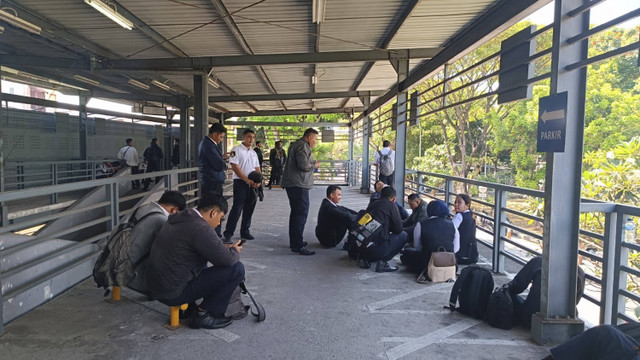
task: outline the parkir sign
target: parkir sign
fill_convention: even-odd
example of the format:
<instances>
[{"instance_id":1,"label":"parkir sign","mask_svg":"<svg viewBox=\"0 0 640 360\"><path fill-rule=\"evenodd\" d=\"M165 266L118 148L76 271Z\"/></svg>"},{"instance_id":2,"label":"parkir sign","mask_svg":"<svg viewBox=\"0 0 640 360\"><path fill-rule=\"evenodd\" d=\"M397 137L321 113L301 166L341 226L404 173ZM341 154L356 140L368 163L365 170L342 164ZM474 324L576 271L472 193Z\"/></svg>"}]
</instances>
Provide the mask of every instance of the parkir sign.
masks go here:
<instances>
[{"instance_id":1,"label":"parkir sign","mask_svg":"<svg viewBox=\"0 0 640 360\"><path fill-rule=\"evenodd\" d=\"M563 92L539 99L539 113L537 139L537 152L564 152L565 144L566 126L567 92Z\"/></svg>"}]
</instances>

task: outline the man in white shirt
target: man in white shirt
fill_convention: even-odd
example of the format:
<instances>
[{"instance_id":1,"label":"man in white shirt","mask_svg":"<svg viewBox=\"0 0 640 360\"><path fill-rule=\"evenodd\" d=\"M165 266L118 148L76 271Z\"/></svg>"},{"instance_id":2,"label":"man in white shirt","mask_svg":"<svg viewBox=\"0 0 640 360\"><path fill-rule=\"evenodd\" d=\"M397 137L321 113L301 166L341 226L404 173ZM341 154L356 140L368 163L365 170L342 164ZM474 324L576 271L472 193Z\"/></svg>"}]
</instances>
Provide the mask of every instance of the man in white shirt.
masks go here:
<instances>
[{"instance_id":1,"label":"man in white shirt","mask_svg":"<svg viewBox=\"0 0 640 360\"><path fill-rule=\"evenodd\" d=\"M231 154L236 154L228 159L233 171L233 205L228 218L223 236L223 241L229 242L235 231L238 220L242 213L242 218L240 232L241 238L248 240L254 239L250 232L251 219L256 205L255 198L249 195L253 188L257 188L262 185L253 181L247 177L252 171L260 172L260 164L256 153L252 147L255 140L255 132L247 128L242 135L243 142L232 149Z\"/></svg>"},{"instance_id":2,"label":"man in white shirt","mask_svg":"<svg viewBox=\"0 0 640 360\"><path fill-rule=\"evenodd\" d=\"M378 168L379 172L379 179L387 185L393 187L395 170L395 153L390 147L390 142L387 140L383 140L383 149L376 152L375 156L374 163Z\"/></svg>"},{"instance_id":3,"label":"man in white shirt","mask_svg":"<svg viewBox=\"0 0 640 360\"><path fill-rule=\"evenodd\" d=\"M133 140L130 138L126 138L126 146L122 147L117 154L117 158L124 162L128 166L131 168L132 175L139 174L139 164L140 162L137 150L133 146ZM140 185L140 180L132 180L132 189L139 189Z\"/></svg>"}]
</instances>

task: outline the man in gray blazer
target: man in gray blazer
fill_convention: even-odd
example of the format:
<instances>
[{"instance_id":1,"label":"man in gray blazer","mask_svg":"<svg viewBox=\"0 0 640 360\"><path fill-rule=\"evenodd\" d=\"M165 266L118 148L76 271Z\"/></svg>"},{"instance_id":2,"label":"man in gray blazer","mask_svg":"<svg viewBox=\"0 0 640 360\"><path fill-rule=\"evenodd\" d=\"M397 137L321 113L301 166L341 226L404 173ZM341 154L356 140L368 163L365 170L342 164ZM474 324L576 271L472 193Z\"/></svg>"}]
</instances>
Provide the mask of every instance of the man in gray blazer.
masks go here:
<instances>
[{"instance_id":1,"label":"man in gray blazer","mask_svg":"<svg viewBox=\"0 0 640 360\"><path fill-rule=\"evenodd\" d=\"M413 240L413 230L416 224L421 222L427 220L429 217L427 213L427 203L421 199L418 194L413 193L408 196L408 201L409 205L412 210L411 215L402 222L403 230L409 234L409 242L411 243Z\"/></svg>"},{"instance_id":2,"label":"man in gray blazer","mask_svg":"<svg viewBox=\"0 0 640 360\"><path fill-rule=\"evenodd\" d=\"M131 236L130 258L135 266L136 276L129 282L128 287L142 293L148 294L149 290L146 282L147 262L152 246L157 234L166 222L169 215L182 210L186 207L186 201L184 196L179 191L165 191L157 202L151 202L138 208L133 214L139 222L134 226Z\"/></svg>"}]
</instances>

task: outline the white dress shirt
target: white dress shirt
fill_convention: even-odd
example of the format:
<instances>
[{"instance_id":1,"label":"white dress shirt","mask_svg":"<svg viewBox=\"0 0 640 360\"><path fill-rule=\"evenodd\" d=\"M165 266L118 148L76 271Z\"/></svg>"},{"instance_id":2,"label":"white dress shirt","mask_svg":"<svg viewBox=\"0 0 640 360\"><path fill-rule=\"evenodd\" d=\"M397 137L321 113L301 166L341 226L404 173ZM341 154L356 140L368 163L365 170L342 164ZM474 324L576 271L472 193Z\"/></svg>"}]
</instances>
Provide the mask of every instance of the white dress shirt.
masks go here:
<instances>
[{"instance_id":1,"label":"white dress shirt","mask_svg":"<svg viewBox=\"0 0 640 360\"><path fill-rule=\"evenodd\" d=\"M258 172L260 167L260 166L256 152L252 148L248 148L242 144L240 144L233 148L232 151L235 151L235 156L229 158L230 164L236 164L244 174L246 176L247 176L258 167ZM243 180L234 171L233 174L232 179L238 179Z\"/></svg>"}]
</instances>

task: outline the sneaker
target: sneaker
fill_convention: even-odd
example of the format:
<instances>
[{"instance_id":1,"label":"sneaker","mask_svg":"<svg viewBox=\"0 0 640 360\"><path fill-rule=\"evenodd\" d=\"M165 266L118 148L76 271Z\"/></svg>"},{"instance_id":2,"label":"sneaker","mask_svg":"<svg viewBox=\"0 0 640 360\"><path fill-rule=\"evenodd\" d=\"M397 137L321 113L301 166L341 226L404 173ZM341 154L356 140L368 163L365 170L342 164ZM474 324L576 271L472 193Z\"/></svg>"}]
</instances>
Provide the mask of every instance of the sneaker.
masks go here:
<instances>
[{"instance_id":1,"label":"sneaker","mask_svg":"<svg viewBox=\"0 0 640 360\"><path fill-rule=\"evenodd\" d=\"M234 321L230 317L219 316L217 317L212 315L206 311L200 311L198 310L193 313L190 320L190 327L196 329L200 328L211 329L216 329L225 327L229 325Z\"/></svg>"},{"instance_id":2,"label":"sneaker","mask_svg":"<svg viewBox=\"0 0 640 360\"><path fill-rule=\"evenodd\" d=\"M310 251L304 246L297 250L292 249L291 251L297 253L298 253L301 255L307 255L305 256L315 255L315 251Z\"/></svg>"},{"instance_id":3,"label":"sneaker","mask_svg":"<svg viewBox=\"0 0 640 360\"><path fill-rule=\"evenodd\" d=\"M391 266L385 261L379 260L377 263L375 271L380 273L381 272L390 272L397 271L399 268L396 266Z\"/></svg>"},{"instance_id":4,"label":"sneaker","mask_svg":"<svg viewBox=\"0 0 640 360\"><path fill-rule=\"evenodd\" d=\"M365 257L360 254L358 254L357 259L357 265L361 268L365 269L369 269L371 265L370 264L370 263Z\"/></svg>"},{"instance_id":5,"label":"sneaker","mask_svg":"<svg viewBox=\"0 0 640 360\"><path fill-rule=\"evenodd\" d=\"M253 240L256 238L249 233L246 234L242 235L241 234L241 239L249 240Z\"/></svg>"}]
</instances>

